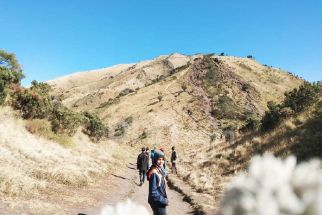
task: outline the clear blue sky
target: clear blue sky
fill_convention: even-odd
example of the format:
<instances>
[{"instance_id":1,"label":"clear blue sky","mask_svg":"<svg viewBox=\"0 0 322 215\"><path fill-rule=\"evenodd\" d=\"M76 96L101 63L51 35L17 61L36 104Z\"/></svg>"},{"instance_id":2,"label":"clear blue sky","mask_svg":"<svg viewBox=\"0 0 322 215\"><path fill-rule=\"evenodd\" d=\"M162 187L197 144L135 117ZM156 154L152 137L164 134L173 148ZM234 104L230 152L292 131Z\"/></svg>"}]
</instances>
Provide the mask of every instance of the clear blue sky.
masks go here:
<instances>
[{"instance_id":1,"label":"clear blue sky","mask_svg":"<svg viewBox=\"0 0 322 215\"><path fill-rule=\"evenodd\" d=\"M116 1L96 0L2 0L0 6L0 48L16 54L25 71L26 77L22 84L27 85L33 80L43 81L78 71L100 68L122 63L130 63L153 58L159 55L177 52L185 54L223 52L236 56L253 55L259 62L291 71L310 81L322 80L322 0L297 1L291 0L273 0L269 1L253 0L218 1L214 0L120 0Z\"/></svg>"}]
</instances>

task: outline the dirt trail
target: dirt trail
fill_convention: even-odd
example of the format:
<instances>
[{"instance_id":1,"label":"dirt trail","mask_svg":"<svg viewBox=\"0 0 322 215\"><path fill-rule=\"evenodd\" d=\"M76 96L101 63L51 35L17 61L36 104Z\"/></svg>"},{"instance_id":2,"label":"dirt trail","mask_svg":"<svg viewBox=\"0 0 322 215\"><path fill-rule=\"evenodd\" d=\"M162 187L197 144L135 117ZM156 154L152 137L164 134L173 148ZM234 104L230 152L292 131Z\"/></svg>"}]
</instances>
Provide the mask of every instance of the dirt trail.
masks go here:
<instances>
[{"instance_id":1,"label":"dirt trail","mask_svg":"<svg viewBox=\"0 0 322 215\"><path fill-rule=\"evenodd\" d=\"M139 177L138 172L136 169L136 164L132 163L128 163L127 168L114 174L111 174L113 177L109 185L110 189L106 192L106 196L100 202L97 208L86 209L84 208L80 208L75 211L75 214L80 213L91 215L99 215L102 208L107 205L115 205L116 203L130 199L133 201L146 207L152 215L152 211L147 201L148 197L148 180L142 185L144 186L139 186ZM167 208L168 215L177 215L192 214L193 209L191 207L188 203L183 201L183 196L176 191L172 190L167 187L167 192L169 199L169 205Z\"/></svg>"}]
</instances>

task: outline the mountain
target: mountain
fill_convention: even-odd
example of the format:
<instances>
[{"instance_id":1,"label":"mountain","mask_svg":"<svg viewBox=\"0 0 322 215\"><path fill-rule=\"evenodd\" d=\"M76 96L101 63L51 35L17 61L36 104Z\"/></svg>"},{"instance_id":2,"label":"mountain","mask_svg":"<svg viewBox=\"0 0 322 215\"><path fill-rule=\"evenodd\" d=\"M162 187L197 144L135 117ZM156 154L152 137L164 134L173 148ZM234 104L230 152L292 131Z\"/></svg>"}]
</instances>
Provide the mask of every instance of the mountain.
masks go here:
<instances>
[{"instance_id":1,"label":"mountain","mask_svg":"<svg viewBox=\"0 0 322 215\"><path fill-rule=\"evenodd\" d=\"M280 102L284 97L284 93L300 85L304 81L288 72L258 63L254 58L241 58L237 57L199 54L189 56L175 53L168 55L163 55L154 59L131 64L124 64L96 70L81 72L59 78L48 82L53 88L53 96L63 102L63 104L77 111L90 111L98 114L109 127L112 132L110 138L130 144L153 145L168 147L172 145L204 144L215 140L219 141L224 140L224 132L228 130L238 136L247 119L261 117L267 108L266 106L268 101Z\"/></svg>"}]
</instances>

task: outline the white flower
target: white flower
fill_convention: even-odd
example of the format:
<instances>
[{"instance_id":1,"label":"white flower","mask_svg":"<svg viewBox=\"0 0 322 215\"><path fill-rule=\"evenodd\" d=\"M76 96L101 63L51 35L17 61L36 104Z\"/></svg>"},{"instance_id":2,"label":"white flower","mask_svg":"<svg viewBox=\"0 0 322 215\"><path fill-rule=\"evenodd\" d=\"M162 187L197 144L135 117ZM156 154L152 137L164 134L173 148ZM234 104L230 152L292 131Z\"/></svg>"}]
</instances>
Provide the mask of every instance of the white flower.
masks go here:
<instances>
[{"instance_id":1,"label":"white flower","mask_svg":"<svg viewBox=\"0 0 322 215\"><path fill-rule=\"evenodd\" d=\"M107 206L102 209L100 215L130 215L128 214L135 215L150 215L150 214L144 206L133 203L131 200L127 200L127 202L123 202L119 203L115 206Z\"/></svg>"},{"instance_id":2,"label":"white flower","mask_svg":"<svg viewBox=\"0 0 322 215\"><path fill-rule=\"evenodd\" d=\"M265 155L262 157L256 156L251 161L248 174L243 174L232 179L228 185L222 199L221 208L222 214L227 215L249 215L253 214L268 215L277 215L281 214L286 215L322 215L322 172L320 160L313 160L306 163L302 163L297 166L295 158L291 156L284 160L277 159L271 155Z\"/></svg>"}]
</instances>

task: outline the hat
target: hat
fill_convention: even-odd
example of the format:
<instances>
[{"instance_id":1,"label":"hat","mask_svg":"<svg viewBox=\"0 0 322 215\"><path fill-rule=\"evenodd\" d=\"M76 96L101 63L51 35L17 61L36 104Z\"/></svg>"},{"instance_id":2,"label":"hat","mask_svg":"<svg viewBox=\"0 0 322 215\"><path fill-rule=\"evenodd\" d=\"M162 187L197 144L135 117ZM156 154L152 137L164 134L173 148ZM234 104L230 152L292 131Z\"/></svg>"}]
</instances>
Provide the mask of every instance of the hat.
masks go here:
<instances>
[{"instance_id":1,"label":"hat","mask_svg":"<svg viewBox=\"0 0 322 215\"><path fill-rule=\"evenodd\" d=\"M159 150L155 150L153 160L153 164L156 164L157 160L162 157L163 159L164 157L164 153L163 152Z\"/></svg>"}]
</instances>

